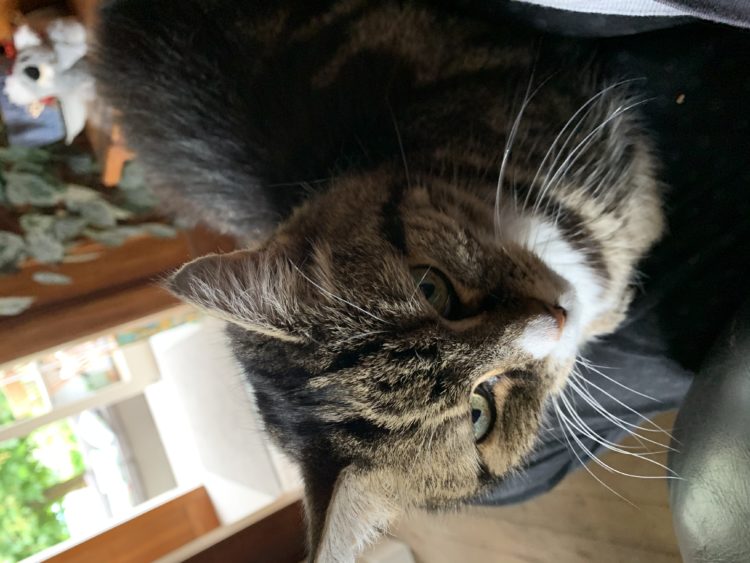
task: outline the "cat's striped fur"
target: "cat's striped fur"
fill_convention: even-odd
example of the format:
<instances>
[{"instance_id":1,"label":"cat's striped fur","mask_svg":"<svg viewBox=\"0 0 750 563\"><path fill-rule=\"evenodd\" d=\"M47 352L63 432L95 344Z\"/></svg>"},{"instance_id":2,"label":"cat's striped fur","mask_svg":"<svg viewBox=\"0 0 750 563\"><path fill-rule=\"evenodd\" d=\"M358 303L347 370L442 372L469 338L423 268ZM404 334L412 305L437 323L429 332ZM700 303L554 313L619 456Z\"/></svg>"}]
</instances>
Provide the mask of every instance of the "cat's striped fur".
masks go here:
<instances>
[{"instance_id":1,"label":"cat's striped fur","mask_svg":"<svg viewBox=\"0 0 750 563\"><path fill-rule=\"evenodd\" d=\"M461 14L459 3L344 0L337 2L236 2L212 0L122 0L109 3L102 15L97 67L102 94L121 112L128 141L173 210L199 218L252 244L252 249L200 259L182 268L168 284L177 295L228 320L235 353L246 371L269 433L300 464L305 480L312 556L322 561L348 561L405 509L451 505L473 497L519 465L535 442L545 401L564 386L580 345L593 336L613 331L626 313L636 264L661 233L662 219L654 158L637 118L632 84L608 82L567 43L549 38L541 41L510 23L481 21ZM454 286L461 312L445 319L429 306L409 271L417 265L441 270ZM481 381L490 388L497 416L487 438L474 443L469 397Z\"/></svg>"}]
</instances>

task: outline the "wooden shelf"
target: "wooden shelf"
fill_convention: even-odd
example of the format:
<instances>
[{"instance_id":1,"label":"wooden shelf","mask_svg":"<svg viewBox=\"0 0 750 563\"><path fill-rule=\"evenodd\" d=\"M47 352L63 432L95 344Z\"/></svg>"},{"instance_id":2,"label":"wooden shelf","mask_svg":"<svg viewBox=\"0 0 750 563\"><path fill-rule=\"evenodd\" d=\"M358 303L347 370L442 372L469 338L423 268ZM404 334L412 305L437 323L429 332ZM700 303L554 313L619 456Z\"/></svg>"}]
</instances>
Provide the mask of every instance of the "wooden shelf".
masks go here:
<instances>
[{"instance_id":1,"label":"wooden shelf","mask_svg":"<svg viewBox=\"0 0 750 563\"><path fill-rule=\"evenodd\" d=\"M238 563L251 561L255 563L296 563L305 560L306 548L306 536L301 495L301 491L295 491L281 496L268 506L242 520L227 526L220 527L172 552L159 559L156 563L210 563L214 562L229 563Z\"/></svg>"},{"instance_id":2,"label":"wooden shelf","mask_svg":"<svg viewBox=\"0 0 750 563\"><path fill-rule=\"evenodd\" d=\"M34 296L36 300L30 309L15 317L0 317L0 365L83 338L106 330L175 307L179 302L158 285L160 279L190 259L211 252L224 252L234 249L233 241L202 228L182 233L174 239L159 239L148 237L134 239L117 248L93 247L103 252L102 257L90 262L55 266L30 264L17 274L9 276L0 276L0 296ZM73 281L70 285L42 285L33 281L33 273L43 271L53 271L70 276Z\"/></svg>"},{"instance_id":3,"label":"wooden shelf","mask_svg":"<svg viewBox=\"0 0 750 563\"><path fill-rule=\"evenodd\" d=\"M211 501L203 486L160 503L156 506L87 540L60 551L48 558L47 562L62 563L148 563L219 527L219 521Z\"/></svg>"},{"instance_id":4,"label":"wooden shelf","mask_svg":"<svg viewBox=\"0 0 750 563\"><path fill-rule=\"evenodd\" d=\"M145 281L158 282L158 276L180 265L191 258L187 234L182 233L173 239L157 239L150 237L140 237L128 241L120 247L108 248L98 244L87 244L78 247L71 256L84 256L91 253L100 255L96 259L80 263L66 263L51 265L29 262L17 274L0 277L0 295L31 296L36 298L30 309L24 313L24 317L51 306L65 306L68 302L95 297L102 290L124 289ZM73 279L70 285L43 285L32 280L35 273L48 271L65 275Z\"/></svg>"}]
</instances>

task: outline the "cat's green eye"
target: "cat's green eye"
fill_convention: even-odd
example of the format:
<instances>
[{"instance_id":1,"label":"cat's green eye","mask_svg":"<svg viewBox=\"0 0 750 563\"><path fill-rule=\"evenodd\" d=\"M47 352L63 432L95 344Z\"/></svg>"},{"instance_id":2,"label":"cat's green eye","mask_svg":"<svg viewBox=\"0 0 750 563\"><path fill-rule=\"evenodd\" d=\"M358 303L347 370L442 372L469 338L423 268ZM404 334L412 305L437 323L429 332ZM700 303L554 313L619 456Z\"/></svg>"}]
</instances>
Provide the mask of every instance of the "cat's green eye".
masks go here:
<instances>
[{"instance_id":1,"label":"cat's green eye","mask_svg":"<svg viewBox=\"0 0 750 563\"><path fill-rule=\"evenodd\" d=\"M491 395L481 387L475 390L470 397L471 415L475 442L480 442L486 437L493 425L495 416L495 411L491 399Z\"/></svg>"},{"instance_id":2,"label":"cat's green eye","mask_svg":"<svg viewBox=\"0 0 750 563\"><path fill-rule=\"evenodd\" d=\"M432 306L441 316L446 317L450 314L454 304L455 297L455 293L450 283L442 272L431 267L423 266L411 268L411 274L419 289L427 300Z\"/></svg>"}]
</instances>

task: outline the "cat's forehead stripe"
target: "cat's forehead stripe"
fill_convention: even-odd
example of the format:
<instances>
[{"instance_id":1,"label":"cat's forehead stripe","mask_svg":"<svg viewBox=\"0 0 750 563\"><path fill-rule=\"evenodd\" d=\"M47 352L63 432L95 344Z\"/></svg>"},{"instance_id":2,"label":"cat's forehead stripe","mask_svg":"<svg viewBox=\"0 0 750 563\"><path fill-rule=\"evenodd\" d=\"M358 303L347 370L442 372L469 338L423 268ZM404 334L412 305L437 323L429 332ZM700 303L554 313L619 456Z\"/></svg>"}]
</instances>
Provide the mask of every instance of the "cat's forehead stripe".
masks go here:
<instances>
[{"instance_id":1,"label":"cat's forehead stripe","mask_svg":"<svg viewBox=\"0 0 750 563\"><path fill-rule=\"evenodd\" d=\"M402 255L406 255L408 251L407 246L407 240L404 224L400 214L399 207L404 195L404 186L399 182L394 182L391 187L389 197L382 207L381 212L382 217L381 224L381 229L383 237L387 241Z\"/></svg>"}]
</instances>

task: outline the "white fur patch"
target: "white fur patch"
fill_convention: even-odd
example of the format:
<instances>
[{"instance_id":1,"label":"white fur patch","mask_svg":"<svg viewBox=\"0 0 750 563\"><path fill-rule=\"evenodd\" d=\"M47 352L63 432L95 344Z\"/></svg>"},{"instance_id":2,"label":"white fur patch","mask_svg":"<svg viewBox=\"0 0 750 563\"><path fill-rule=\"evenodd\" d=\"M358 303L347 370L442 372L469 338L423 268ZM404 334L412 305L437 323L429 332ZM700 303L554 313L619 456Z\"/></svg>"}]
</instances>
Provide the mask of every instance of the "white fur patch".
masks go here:
<instances>
[{"instance_id":1,"label":"white fur patch","mask_svg":"<svg viewBox=\"0 0 750 563\"><path fill-rule=\"evenodd\" d=\"M558 339L557 334L558 330L555 322L551 317L541 316L535 318L528 323L518 341L518 345L525 351L535 359L541 359L551 354L558 343Z\"/></svg>"},{"instance_id":2,"label":"white fur patch","mask_svg":"<svg viewBox=\"0 0 750 563\"><path fill-rule=\"evenodd\" d=\"M568 358L576 354L580 336L582 329L609 308L609 304L602 299L603 288L596 274L587 263L585 255L570 244L557 226L545 217L515 213L505 210L499 223L501 239L512 241L534 253L553 271L569 283L571 290L559 296L557 304L567 311L566 323L560 339L545 338L533 321L525 331L520 343L533 357L538 358L550 355L560 358Z\"/></svg>"},{"instance_id":3,"label":"white fur patch","mask_svg":"<svg viewBox=\"0 0 750 563\"><path fill-rule=\"evenodd\" d=\"M395 506L384 498L372 494L373 484L344 470L335 487L334 493L327 512L320 545L314 560L315 563L354 563L355 559L367 546L371 544L386 530L397 514Z\"/></svg>"}]
</instances>

